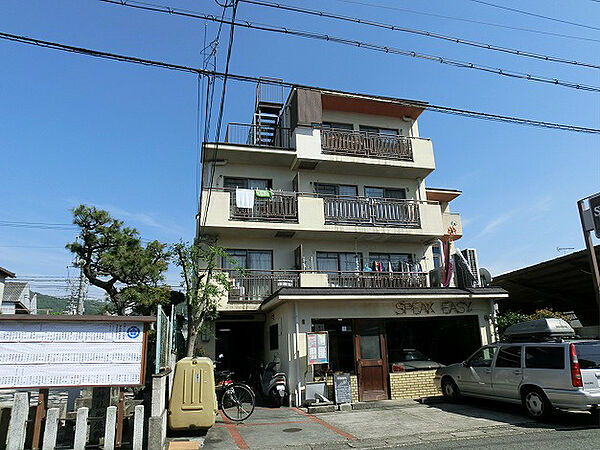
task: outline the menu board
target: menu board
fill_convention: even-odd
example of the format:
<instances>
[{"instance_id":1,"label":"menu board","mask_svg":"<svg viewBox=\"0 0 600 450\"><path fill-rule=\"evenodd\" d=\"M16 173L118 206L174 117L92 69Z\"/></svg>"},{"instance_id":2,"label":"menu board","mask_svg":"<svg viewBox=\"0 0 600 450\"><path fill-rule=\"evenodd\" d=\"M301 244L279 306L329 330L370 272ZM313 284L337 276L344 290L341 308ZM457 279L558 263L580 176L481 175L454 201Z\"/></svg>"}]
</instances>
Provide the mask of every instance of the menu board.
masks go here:
<instances>
[{"instance_id":1,"label":"menu board","mask_svg":"<svg viewBox=\"0 0 600 450\"><path fill-rule=\"evenodd\" d=\"M337 404L346 403L352 403L352 398L351 379L349 373L342 373L338 374L334 374L334 389L335 401Z\"/></svg>"},{"instance_id":2,"label":"menu board","mask_svg":"<svg viewBox=\"0 0 600 450\"><path fill-rule=\"evenodd\" d=\"M0 322L0 388L25 388L77 386L122 386L143 384L144 322L88 321L27 321L11 320Z\"/></svg>"},{"instance_id":3,"label":"menu board","mask_svg":"<svg viewBox=\"0 0 600 450\"><path fill-rule=\"evenodd\" d=\"M313 332L311 333L307 333L307 352L308 364L324 364L328 363L328 332Z\"/></svg>"}]
</instances>

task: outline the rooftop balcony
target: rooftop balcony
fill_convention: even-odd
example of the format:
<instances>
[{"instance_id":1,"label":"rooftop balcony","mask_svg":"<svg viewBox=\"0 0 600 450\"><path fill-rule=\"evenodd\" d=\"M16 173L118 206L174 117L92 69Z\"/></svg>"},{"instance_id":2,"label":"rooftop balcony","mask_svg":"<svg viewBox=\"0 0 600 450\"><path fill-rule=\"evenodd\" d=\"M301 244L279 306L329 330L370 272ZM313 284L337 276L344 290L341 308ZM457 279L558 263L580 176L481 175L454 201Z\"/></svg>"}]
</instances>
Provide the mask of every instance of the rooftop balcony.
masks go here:
<instances>
[{"instance_id":1,"label":"rooftop balcony","mask_svg":"<svg viewBox=\"0 0 600 450\"><path fill-rule=\"evenodd\" d=\"M231 304L240 303L260 303L267 297L282 287L328 287L377 289L394 288L424 288L428 286L428 274L421 272L333 272L311 271L288 271L284 270L262 271L251 271L247 270L241 273L226 269L219 269L228 273L231 284L231 288L228 294L227 302Z\"/></svg>"},{"instance_id":2,"label":"rooftop balcony","mask_svg":"<svg viewBox=\"0 0 600 450\"><path fill-rule=\"evenodd\" d=\"M321 129L321 140L323 153L328 154L351 156L359 157L388 159L408 161L413 161L412 140L406 136L360 132L356 131L329 129Z\"/></svg>"},{"instance_id":3,"label":"rooftop balcony","mask_svg":"<svg viewBox=\"0 0 600 450\"><path fill-rule=\"evenodd\" d=\"M268 237L323 238L325 232L331 238L351 234L355 234L367 239L371 236L379 240L400 239L406 242L423 242L447 234L447 227L452 223L462 233L459 214L452 214L445 223L439 203L430 201L402 200L382 198L327 196L320 197L315 194L273 191L270 198L255 198L253 208L238 207L235 191L214 188L212 194L205 224L205 233L226 236L237 236L242 229L246 237ZM208 190L203 190L202 204L208 201ZM206 210L201 208L202 214Z\"/></svg>"}]
</instances>

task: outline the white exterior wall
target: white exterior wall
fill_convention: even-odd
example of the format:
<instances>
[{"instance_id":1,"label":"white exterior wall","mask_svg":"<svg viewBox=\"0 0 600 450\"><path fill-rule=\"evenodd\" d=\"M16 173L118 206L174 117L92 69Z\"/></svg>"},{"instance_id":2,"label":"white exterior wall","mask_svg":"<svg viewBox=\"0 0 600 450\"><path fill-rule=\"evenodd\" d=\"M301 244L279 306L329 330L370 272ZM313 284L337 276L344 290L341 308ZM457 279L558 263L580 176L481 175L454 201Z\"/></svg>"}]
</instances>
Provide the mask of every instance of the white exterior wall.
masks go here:
<instances>
[{"instance_id":1,"label":"white exterior wall","mask_svg":"<svg viewBox=\"0 0 600 450\"><path fill-rule=\"evenodd\" d=\"M399 130L399 134L406 136L419 137L417 123L417 121L409 120L404 120L400 118L349 112L324 109L322 113L323 117L323 122L349 123L354 125L354 130L359 131L360 125L384 128L395 129Z\"/></svg>"}]
</instances>

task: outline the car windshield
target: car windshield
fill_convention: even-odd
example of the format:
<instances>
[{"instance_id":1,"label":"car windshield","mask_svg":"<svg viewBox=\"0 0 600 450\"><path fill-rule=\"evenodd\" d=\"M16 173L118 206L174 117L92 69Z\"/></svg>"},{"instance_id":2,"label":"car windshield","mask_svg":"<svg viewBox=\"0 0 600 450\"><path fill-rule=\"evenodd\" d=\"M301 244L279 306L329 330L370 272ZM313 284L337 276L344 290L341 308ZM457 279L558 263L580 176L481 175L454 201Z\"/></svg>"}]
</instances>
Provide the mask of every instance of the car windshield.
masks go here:
<instances>
[{"instance_id":1,"label":"car windshield","mask_svg":"<svg viewBox=\"0 0 600 450\"><path fill-rule=\"evenodd\" d=\"M575 346L577 353L580 369L600 369L600 342L583 342L581 343L576 343Z\"/></svg>"},{"instance_id":2,"label":"car windshield","mask_svg":"<svg viewBox=\"0 0 600 450\"><path fill-rule=\"evenodd\" d=\"M399 362L406 361L427 360L427 358L420 352L416 350L407 350L409 351L404 351L400 352L399 357Z\"/></svg>"}]
</instances>

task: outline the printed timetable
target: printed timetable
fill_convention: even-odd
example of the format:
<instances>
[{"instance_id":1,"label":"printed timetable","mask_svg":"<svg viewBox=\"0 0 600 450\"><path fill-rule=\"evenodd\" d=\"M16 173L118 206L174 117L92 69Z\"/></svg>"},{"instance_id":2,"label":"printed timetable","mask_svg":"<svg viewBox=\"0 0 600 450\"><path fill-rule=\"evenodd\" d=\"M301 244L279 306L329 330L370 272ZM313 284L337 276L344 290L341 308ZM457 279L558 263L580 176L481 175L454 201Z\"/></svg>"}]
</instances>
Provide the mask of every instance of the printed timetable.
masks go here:
<instances>
[{"instance_id":1,"label":"printed timetable","mask_svg":"<svg viewBox=\"0 0 600 450\"><path fill-rule=\"evenodd\" d=\"M140 322L78 321L74 322L28 321L0 321L0 388L84 386L115 386L138 385L143 383L142 376L144 342L144 323Z\"/></svg>"}]
</instances>

